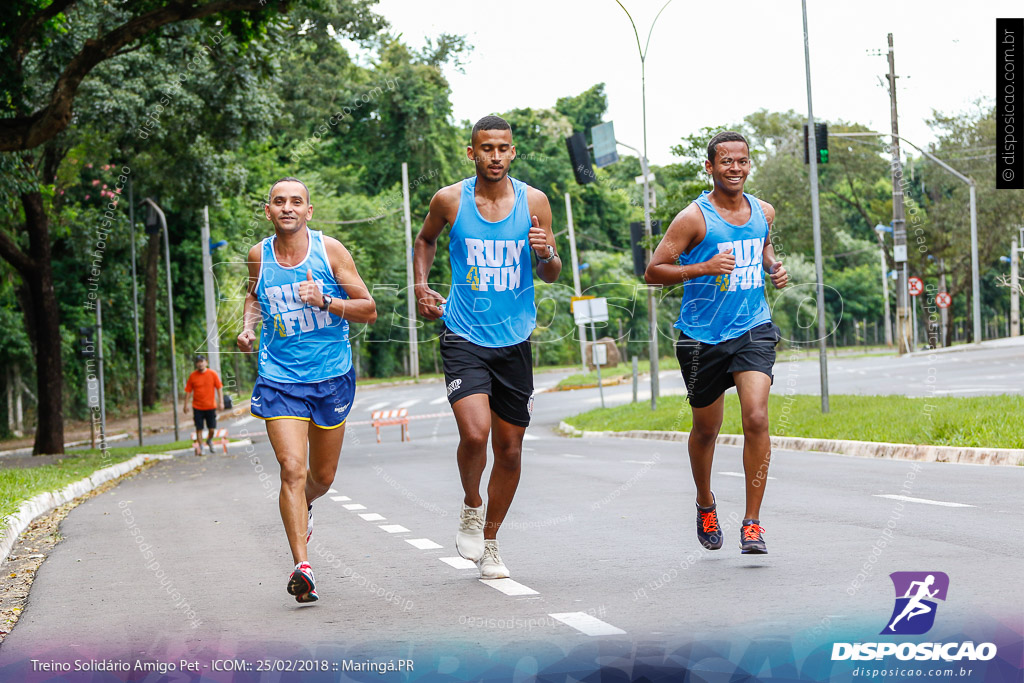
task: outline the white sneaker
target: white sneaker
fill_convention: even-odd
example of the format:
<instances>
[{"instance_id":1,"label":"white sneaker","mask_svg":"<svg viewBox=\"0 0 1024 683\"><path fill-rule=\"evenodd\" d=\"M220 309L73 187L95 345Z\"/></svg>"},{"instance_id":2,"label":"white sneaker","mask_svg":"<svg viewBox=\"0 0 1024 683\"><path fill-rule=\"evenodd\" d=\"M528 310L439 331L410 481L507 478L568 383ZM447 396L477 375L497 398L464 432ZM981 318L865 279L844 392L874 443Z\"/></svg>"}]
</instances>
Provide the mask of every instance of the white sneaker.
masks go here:
<instances>
[{"instance_id":1,"label":"white sneaker","mask_svg":"<svg viewBox=\"0 0 1024 683\"><path fill-rule=\"evenodd\" d=\"M485 505L475 508L469 507L463 503L459 527L456 537L456 549L463 558L476 562L484 555L484 541L483 530L485 518Z\"/></svg>"},{"instance_id":2,"label":"white sneaker","mask_svg":"<svg viewBox=\"0 0 1024 683\"><path fill-rule=\"evenodd\" d=\"M484 543L484 550L481 558L477 563L480 570L481 579L494 579L509 578L510 575L499 554L498 543L496 540L486 540Z\"/></svg>"}]
</instances>

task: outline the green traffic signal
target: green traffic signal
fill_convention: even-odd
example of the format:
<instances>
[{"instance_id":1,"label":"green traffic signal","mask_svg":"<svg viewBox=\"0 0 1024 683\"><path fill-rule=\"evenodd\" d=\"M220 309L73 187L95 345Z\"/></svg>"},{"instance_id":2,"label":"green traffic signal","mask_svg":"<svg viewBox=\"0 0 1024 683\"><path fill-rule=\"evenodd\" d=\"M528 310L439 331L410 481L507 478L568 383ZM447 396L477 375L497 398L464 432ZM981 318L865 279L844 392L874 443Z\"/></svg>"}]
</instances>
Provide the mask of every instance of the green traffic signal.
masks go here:
<instances>
[{"instance_id":1,"label":"green traffic signal","mask_svg":"<svg viewBox=\"0 0 1024 683\"><path fill-rule=\"evenodd\" d=\"M819 149L819 163L826 164L829 160L829 149Z\"/></svg>"}]
</instances>

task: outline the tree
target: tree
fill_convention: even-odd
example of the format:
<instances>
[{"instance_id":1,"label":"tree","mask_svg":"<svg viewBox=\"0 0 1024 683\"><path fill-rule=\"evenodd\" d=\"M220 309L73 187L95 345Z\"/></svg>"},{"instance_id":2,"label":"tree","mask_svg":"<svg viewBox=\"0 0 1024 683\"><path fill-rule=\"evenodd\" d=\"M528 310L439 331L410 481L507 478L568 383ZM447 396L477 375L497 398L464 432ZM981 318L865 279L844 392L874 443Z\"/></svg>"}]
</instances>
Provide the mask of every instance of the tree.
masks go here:
<instances>
[{"instance_id":1,"label":"tree","mask_svg":"<svg viewBox=\"0 0 1024 683\"><path fill-rule=\"evenodd\" d=\"M286 8L286 4L262 4L255 0L218 0L208 3L183 2L131 3L117 8L72 0L56 0L48 5L26 3L0 20L0 62L5 67L0 81L5 116L0 119L0 150L17 152L6 156L3 165L13 171L3 178L4 198L11 197L0 234L0 255L18 272L23 284L24 313L35 356L39 414L33 453L63 453L64 418L60 304L54 288L52 210L61 205L53 190L67 152L87 138L84 119L101 119L120 103L88 96L91 86L105 84L101 66L107 68L107 77L135 52L146 50L157 56L165 47L164 35L174 35L175 25L192 20L194 34L201 19L207 27L220 26L219 33L234 36L236 45L257 44L276 15ZM312 6L301 12L302 28L326 30L327 16L334 15L333 29L359 38L371 34L382 22L369 10L369 0L336 0ZM127 100L125 118L139 124L137 107L141 97ZM109 130L109 119L90 131L104 137ZM84 123L72 125L72 112ZM115 224L116 218L110 217L105 227Z\"/></svg>"}]
</instances>

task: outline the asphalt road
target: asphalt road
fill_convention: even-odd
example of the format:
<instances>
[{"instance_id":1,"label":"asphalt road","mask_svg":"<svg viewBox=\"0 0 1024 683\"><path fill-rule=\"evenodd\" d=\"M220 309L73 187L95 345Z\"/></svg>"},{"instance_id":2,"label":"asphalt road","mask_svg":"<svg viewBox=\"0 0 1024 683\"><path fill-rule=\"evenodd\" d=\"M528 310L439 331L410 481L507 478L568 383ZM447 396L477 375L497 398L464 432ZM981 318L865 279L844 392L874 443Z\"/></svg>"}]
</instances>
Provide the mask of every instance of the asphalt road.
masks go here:
<instances>
[{"instance_id":1,"label":"asphalt road","mask_svg":"<svg viewBox=\"0 0 1024 683\"><path fill-rule=\"evenodd\" d=\"M553 433L559 419L592 405L597 390L537 394L534 423L524 444L524 473L512 510L499 537L512 581L481 582L475 569L459 561L453 542L461 496L454 456L457 430L440 383L359 390L334 490L318 503L310 553L321 601L301 607L284 590L291 565L275 500L277 467L261 422L245 415L227 422L232 436L253 439L252 446L233 449L228 456L183 456L159 464L74 509L60 527L63 538L39 570L23 617L0 649L0 681L29 677L31 659L71 661L93 657L173 661L186 656L208 665L217 658L408 657L419 662L420 670L484 666L479 658L491 656L536 670L539 662L591 651L630 653L692 652L695 643L780 642L797 649L823 640L875 638L893 609L892 571L944 571L951 577L951 597L941 608L948 629L1007 624L1019 634L1024 598L1012 577L1020 576L1018 537L1024 532L1019 501L1024 472L1020 469L855 458L799 452L775 451L762 518L770 554L744 557L738 551L743 479L739 448L719 447L713 484L726 534L725 549L704 552L695 540L694 496L684 445L639 440L565 439ZM832 364L836 385L867 386L861 378L888 373L887 386L911 389L909 378L940 362L966 394L981 386L979 373L1016 362L998 381L1020 373L1024 364L1007 358L1002 349L936 355L940 360L850 359ZM411 442L400 443L397 427L386 428L380 445L366 419L372 409L406 407L414 417ZM632 395L628 385L609 389L609 400ZM804 364L780 364L779 373L800 371ZM538 376L538 387L554 384L558 376Z\"/></svg>"}]
</instances>

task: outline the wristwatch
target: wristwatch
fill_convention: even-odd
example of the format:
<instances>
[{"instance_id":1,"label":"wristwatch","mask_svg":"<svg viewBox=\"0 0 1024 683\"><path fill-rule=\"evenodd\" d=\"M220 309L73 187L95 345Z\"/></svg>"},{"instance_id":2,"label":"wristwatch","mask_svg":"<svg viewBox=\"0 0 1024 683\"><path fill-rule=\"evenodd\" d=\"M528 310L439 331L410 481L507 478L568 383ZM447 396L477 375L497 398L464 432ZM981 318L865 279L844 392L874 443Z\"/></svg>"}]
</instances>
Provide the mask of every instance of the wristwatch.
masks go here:
<instances>
[{"instance_id":1,"label":"wristwatch","mask_svg":"<svg viewBox=\"0 0 1024 683\"><path fill-rule=\"evenodd\" d=\"M556 255L553 246L547 243L548 251L548 256L543 258L538 256L538 263L547 263L553 260Z\"/></svg>"},{"instance_id":2,"label":"wristwatch","mask_svg":"<svg viewBox=\"0 0 1024 683\"><path fill-rule=\"evenodd\" d=\"M323 305L319 307L323 312L328 310L333 299L330 295L324 294L322 296L323 301Z\"/></svg>"}]
</instances>

